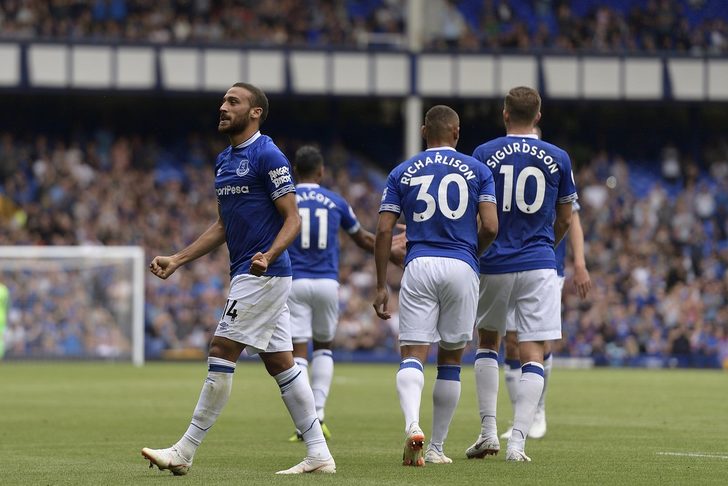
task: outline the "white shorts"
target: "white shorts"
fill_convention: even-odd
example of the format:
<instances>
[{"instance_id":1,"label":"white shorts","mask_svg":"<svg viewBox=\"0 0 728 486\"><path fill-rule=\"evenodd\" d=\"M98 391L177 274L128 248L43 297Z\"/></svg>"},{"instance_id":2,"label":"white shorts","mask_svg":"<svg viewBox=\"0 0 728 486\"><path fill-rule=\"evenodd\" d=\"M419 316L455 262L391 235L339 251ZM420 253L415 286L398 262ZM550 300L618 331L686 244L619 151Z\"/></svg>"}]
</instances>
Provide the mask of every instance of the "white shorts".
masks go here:
<instances>
[{"instance_id":1,"label":"white shorts","mask_svg":"<svg viewBox=\"0 0 728 486\"><path fill-rule=\"evenodd\" d=\"M511 314L520 341L537 341L556 340L561 338L561 301L560 280L554 268L513 273L480 275L480 294L477 312L477 329L496 331L502 336L505 332L508 320Z\"/></svg>"},{"instance_id":2,"label":"white shorts","mask_svg":"<svg viewBox=\"0 0 728 486\"><path fill-rule=\"evenodd\" d=\"M477 273L465 262L452 258L430 257L420 257L411 261L405 268L400 293L399 338L400 342L433 343L440 342L465 346L472 338L477 305L478 283Z\"/></svg>"},{"instance_id":3,"label":"white shorts","mask_svg":"<svg viewBox=\"0 0 728 486\"><path fill-rule=\"evenodd\" d=\"M516 326L515 319L515 309L509 309L506 319L506 332L517 332ZM564 284L565 280L565 276L558 276L559 282L559 287L560 291L563 291Z\"/></svg>"},{"instance_id":4,"label":"white shorts","mask_svg":"<svg viewBox=\"0 0 728 486\"><path fill-rule=\"evenodd\" d=\"M294 343L305 343L312 338L319 342L331 342L334 338L339 316L339 298L338 294L339 284L336 280L325 278L314 279L310 278L294 279L288 299L288 306L290 310L291 332Z\"/></svg>"},{"instance_id":5,"label":"white shorts","mask_svg":"<svg viewBox=\"0 0 728 486\"><path fill-rule=\"evenodd\" d=\"M290 314L286 302L290 291L292 278L268 276L257 277L249 274L235 276L231 282L230 293L221 319L215 332L215 336L223 337L246 345L247 354L252 355L262 352L270 352L293 351L290 330Z\"/></svg>"}]
</instances>

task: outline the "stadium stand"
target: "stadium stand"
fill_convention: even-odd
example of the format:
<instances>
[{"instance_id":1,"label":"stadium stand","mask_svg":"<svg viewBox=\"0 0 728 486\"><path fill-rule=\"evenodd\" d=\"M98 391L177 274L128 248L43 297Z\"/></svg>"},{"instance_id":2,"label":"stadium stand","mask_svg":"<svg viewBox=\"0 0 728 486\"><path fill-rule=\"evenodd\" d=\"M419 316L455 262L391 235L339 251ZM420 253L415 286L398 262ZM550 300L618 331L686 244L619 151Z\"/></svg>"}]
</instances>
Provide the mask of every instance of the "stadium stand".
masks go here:
<instances>
[{"instance_id":1,"label":"stadium stand","mask_svg":"<svg viewBox=\"0 0 728 486\"><path fill-rule=\"evenodd\" d=\"M406 1L402 0L370 0L335 2L323 0L293 1L274 0L226 2L165 0L154 2L139 0L112 0L45 2L23 0L0 3L0 38L87 41L124 41L163 44L216 43L232 45L338 47L399 47L405 44ZM532 2L501 0L428 0L424 43L432 50L512 49L516 50L551 49L566 52L589 50L600 52L644 52L671 51L695 54L719 54L728 52L728 13L723 0L536 0Z\"/></svg>"},{"instance_id":2,"label":"stadium stand","mask_svg":"<svg viewBox=\"0 0 728 486\"><path fill-rule=\"evenodd\" d=\"M592 358L599 365L683 366L716 367L728 360L728 142L723 134L714 138L716 126L725 126L725 117L717 116L709 138L696 135L708 129L693 112L689 133L679 146L670 141L625 159L619 155L643 133L601 152L598 131L619 129L617 119L639 114L622 111L597 128L558 142L574 149L587 259L595 290L584 302L567 285L564 295L564 340L555 347L557 356ZM2 101L16 116L0 120L0 245L142 245L147 255L165 254L190 242L216 217L209 195L212 185L211 164L224 141L206 131L188 133L187 120L165 111L165 131L137 127L123 96L109 103L114 114L97 124L91 107L99 98L76 105L52 103L52 109L72 112L82 122L70 125L63 112L52 117L42 109L63 96L50 92L40 101L15 106L11 95ZM0 40L202 46L206 45L360 49L402 47L407 13L404 0L308 1L111 0L47 2L17 0L0 2ZM728 9L724 0L537 0L520 2L503 0L428 1L424 46L434 51L526 52L640 54L670 53L725 56L728 52ZM384 176L394 161L386 154L399 149L399 134L389 134L400 105L384 101L368 119L351 121L346 145L330 135L317 139L318 127L329 123L327 114L312 122L310 112L293 102L287 107L297 119L275 127L277 143L291 156L302 141L322 144L328 169L326 185L347 197L365 227L374 230ZM223 249L181 271L170 283L146 277L146 357L160 358L180 350L204 350L216 325L226 293L228 267ZM109 316L92 316L97 326L84 325L82 287L50 281L46 285L59 287L50 310L39 303L39 295L23 287L13 288L6 338L7 357L113 355L129 348L128 340L118 332ZM342 248L341 321L335 343L337 352L358 360L360 351L369 359L390 358L396 345L398 274L392 274L394 318L383 323L372 312L373 262L345 239ZM481 139L499 132L495 122L484 128L481 120L500 110L471 101L458 112L477 121L462 126L462 138ZM571 127L591 119L590 107L564 103L553 116ZM174 99L204 119L199 102L186 94ZM111 277L97 282L100 298L115 293ZM338 103L334 109L340 118L352 114ZM22 114L19 106L44 115ZM664 127L672 124L667 118L656 122ZM53 313L62 326L53 329ZM390 118L390 126L381 128L383 118Z\"/></svg>"},{"instance_id":3,"label":"stadium stand","mask_svg":"<svg viewBox=\"0 0 728 486\"><path fill-rule=\"evenodd\" d=\"M674 148L665 151L678 157L679 183L655 170L661 161L628 161L599 152L577 172L586 240L586 254L595 289L587 301L580 301L573 290L566 288L564 302L564 340L555 347L557 355L594 358L595 364L716 367L728 356L728 146L723 141L705 153L708 161L703 170ZM68 144L63 138L41 137L34 141L7 131L0 136L0 192L4 220L0 234L0 244L141 244L149 256L183 246L214 220L214 205L202 203L213 182L208 165L222 141L195 133L169 146L154 137L124 136L102 130ZM191 266L170 283L147 277L146 328L146 357L161 358L168 349L204 349L217 323L227 284L227 258L222 250ZM395 317L387 323L376 318L370 307L373 288L372 261L345 239L342 248L341 324L334 344L340 353L373 352L370 356L390 356L396 337L396 292L393 296ZM79 346L101 346L106 338L119 348L129 346L104 325L88 326L66 318L62 327L50 333L49 320L36 295L12 287L15 298L8 325L7 356L43 355L72 356L81 352ZM325 148L329 169L326 184L346 196L367 228L375 227L384 170L339 144ZM72 308L82 308L83 290L67 285L59 291L57 309L67 308L63 301L73 302ZM400 275L393 275L391 283L396 291ZM111 278L99 284L106 289L114 283ZM93 316L97 325L105 322L102 316ZM296 147L289 143L285 148L289 154Z\"/></svg>"}]
</instances>

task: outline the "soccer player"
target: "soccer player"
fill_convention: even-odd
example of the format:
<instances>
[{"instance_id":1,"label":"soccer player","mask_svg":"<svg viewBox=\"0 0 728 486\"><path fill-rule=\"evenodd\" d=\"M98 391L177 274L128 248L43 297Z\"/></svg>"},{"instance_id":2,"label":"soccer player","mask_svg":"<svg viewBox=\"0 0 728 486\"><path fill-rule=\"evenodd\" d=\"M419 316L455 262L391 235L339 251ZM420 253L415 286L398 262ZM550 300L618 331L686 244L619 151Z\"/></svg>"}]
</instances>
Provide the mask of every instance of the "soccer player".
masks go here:
<instances>
[{"instance_id":1,"label":"soccer player","mask_svg":"<svg viewBox=\"0 0 728 486\"><path fill-rule=\"evenodd\" d=\"M339 248L338 231L341 227L359 247L371 253L374 248L374 234L361 227L352 209L342 196L320 185L324 172L323 156L316 147L308 145L299 148L295 155L294 170L296 181L296 197L302 224L301 232L289 249L293 273L293 283L288 300L291 316L291 329L294 361L304 370L302 377L308 379L308 341L313 338L313 354L311 364L311 385L314 395L316 411L326 440L330 438L329 428L324 424L324 410L333 378L334 362L331 348L339 318L338 278L339 272ZM404 258L404 232L393 245L393 261L400 264ZM298 429L289 441L303 440Z\"/></svg>"},{"instance_id":2,"label":"soccer player","mask_svg":"<svg viewBox=\"0 0 728 486\"><path fill-rule=\"evenodd\" d=\"M572 219L567 238L573 254L574 268L574 281L578 294L582 299L587 296L591 288L591 281L586 265L584 253L584 236L578 212L581 208L575 200L572 207ZM505 381L511 403L514 409L517 396L517 388L521 373L520 360L518 352L518 340L513 312L510 312L507 318L505 341ZM538 439L544 436L547 428L546 424L545 407L546 393L552 367L552 344L549 340L544 345L544 387L536 411L533 422L528 433L528 437ZM564 285L564 264L566 253L566 241L562 240L555 249L557 271L561 290ZM507 431L500 435L501 439L509 439L512 432L512 426Z\"/></svg>"},{"instance_id":3,"label":"soccer player","mask_svg":"<svg viewBox=\"0 0 728 486\"><path fill-rule=\"evenodd\" d=\"M472 337L472 327L476 317L478 282L478 255L490 245L498 231L493 176L489 169L473 158L455 150L459 135L459 116L448 106L438 105L427 111L422 132L428 148L396 167L389 175L382 199L375 243L375 258L377 273L376 297L373 305L378 316L384 320L392 317L388 311L387 268L394 225L401 213L406 221L407 252L400 294L399 341L402 360L396 378L396 386L405 421L404 465L424 466L426 462L445 464L453 462L445 455L443 446L460 394L460 367L463 350ZM423 367L431 343L438 343L437 376L433 391L433 421L431 438L423 457L424 435L419 424L419 412L424 379Z\"/></svg>"},{"instance_id":4,"label":"soccer player","mask_svg":"<svg viewBox=\"0 0 728 486\"><path fill-rule=\"evenodd\" d=\"M8 312L10 301L9 290L7 286L0 282L0 359L4 358L5 348L5 334Z\"/></svg>"},{"instance_id":5,"label":"soccer player","mask_svg":"<svg viewBox=\"0 0 728 486\"><path fill-rule=\"evenodd\" d=\"M249 355L259 353L267 371L279 385L282 398L307 447L307 455L301 463L276 474L336 473L335 463L329 451L316 415L312 391L299 366L293 361L288 308L286 304L292 281L290 260L286 250L301 229L290 165L287 159L268 136L261 134L259 130L269 111L268 101L261 89L247 83L236 83L226 92L219 110L218 131L229 136L231 145L218 155L215 166L218 219L196 241L172 256L156 256L150 264L151 273L165 280L179 267L227 243L231 262L230 294L209 349L209 369L189 427L177 443L166 449L142 448L142 455L161 469L168 469L177 476L187 474L197 448L216 421L231 393L233 374L241 352L246 348Z\"/></svg>"},{"instance_id":6,"label":"soccer player","mask_svg":"<svg viewBox=\"0 0 728 486\"><path fill-rule=\"evenodd\" d=\"M465 451L468 458L499 453L500 448L496 425L496 410L499 374L497 353L509 313L513 312L518 335L520 356L522 363L515 407L513 431L506 450L506 461L531 461L525 453L525 443L544 384L544 342L561 338L560 293L554 248L567 232L571 222L572 204L577 197L569 156L564 150L541 140L532 132L540 117L541 100L537 91L527 87L515 87L505 97L503 116L507 135L478 146L472 155L494 171L498 203L499 235L480 261L480 296L477 314L477 325L479 341L475 364L476 385L482 431L475 443Z\"/></svg>"}]
</instances>

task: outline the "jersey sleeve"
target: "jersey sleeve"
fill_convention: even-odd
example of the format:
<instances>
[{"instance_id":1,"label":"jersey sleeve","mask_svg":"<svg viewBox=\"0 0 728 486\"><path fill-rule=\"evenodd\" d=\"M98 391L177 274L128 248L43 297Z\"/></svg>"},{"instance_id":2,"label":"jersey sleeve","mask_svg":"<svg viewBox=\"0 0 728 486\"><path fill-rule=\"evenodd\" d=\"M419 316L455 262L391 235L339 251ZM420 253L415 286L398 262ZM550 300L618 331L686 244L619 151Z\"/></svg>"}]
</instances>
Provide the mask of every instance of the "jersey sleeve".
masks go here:
<instances>
[{"instance_id":1,"label":"jersey sleeve","mask_svg":"<svg viewBox=\"0 0 728 486\"><path fill-rule=\"evenodd\" d=\"M570 159L567 153L563 151L563 158L561 170L562 170L558 193L557 203L562 204L573 202L578 199Z\"/></svg>"},{"instance_id":2,"label":"jersey sleeve","mask_svg":"<svg viewBox=\"0 0 728 486\"><path fill-rule=\"evenodd\" d=\"M275 200L288 193L295 193L295 186L293 183L291 167L287 158L280 152L276 150L268 150L261 158L261 177L272 200Z\"/></svg>"},{"instance_id":3,"label":"jersey sleeve","mask_svg":"<svg viewBox=\"0 0 728 486\"><path fill-rule=\"evenodd\" d=\"M379 211L380 213L385 211L394 213L398 215L401 214L401 197L397 177L394 171L389 174L387 181L387 185L383 192Z\"/></svg>"},{"instance_id":4,"label":"jersey sleeve","mask_svg":"<svg viewBox=\"0 0 728 486\"><path fill-rule=\"evenodd\" d=\"M497 204L495 193L495 183L493 175L490 169L489 169L483 165L482 172L482 176L479 190L478 203L487 202Z\"/></svg>"},{"instance_id":5,"label":"jersey sleeve","mask_svg":"<svg viewBox=\"0 0 728 486\"><path fill-rule=\"evenodd\" d=\"M341 214L340 226L348 233L352 234L357 232L361 227L359 222L351 206L342 198L337 203L337 207Z\"/></svg>"}]
</instances>

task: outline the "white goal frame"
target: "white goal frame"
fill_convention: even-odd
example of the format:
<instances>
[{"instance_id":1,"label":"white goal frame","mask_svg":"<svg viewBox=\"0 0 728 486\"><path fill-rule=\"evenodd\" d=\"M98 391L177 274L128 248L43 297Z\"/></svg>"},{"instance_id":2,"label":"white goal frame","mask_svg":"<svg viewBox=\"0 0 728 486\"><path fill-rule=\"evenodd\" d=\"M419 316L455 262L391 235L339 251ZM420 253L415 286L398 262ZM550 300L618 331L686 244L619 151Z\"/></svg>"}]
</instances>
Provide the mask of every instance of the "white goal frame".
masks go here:
<instances>
[{"instance_id":1,"label":"white goal frame","mask_svg":"<svg viewBox=\"0 0 728 486\"><path fill-rule=\"evenodd\" d=\"M59 259L70 258L79 259L88 258L100 260L128 258L132 260L132 321L131 325L132 333L132 361L135 366L142 366L144 362L144 303L145 289L144 280L145 268L144 249L139 246L33 246L0 246L0 258L11 259Z\"/></svg>"}]
</instances>

